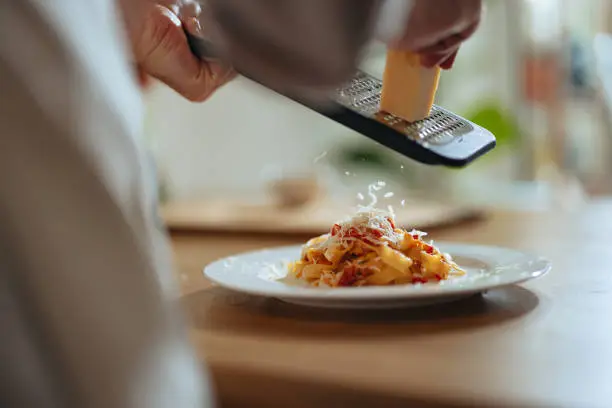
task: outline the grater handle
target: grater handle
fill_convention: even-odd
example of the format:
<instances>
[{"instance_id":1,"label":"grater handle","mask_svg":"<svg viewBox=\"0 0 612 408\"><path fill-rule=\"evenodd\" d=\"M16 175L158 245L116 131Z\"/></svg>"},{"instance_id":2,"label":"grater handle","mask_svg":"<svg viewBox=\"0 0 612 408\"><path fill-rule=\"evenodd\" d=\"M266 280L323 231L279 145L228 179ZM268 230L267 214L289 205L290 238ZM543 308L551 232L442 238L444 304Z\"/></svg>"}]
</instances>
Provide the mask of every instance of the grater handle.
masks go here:
<instances>
[{"instance_id":1,"label":"grater handle","mask_svg":"<svg viewBox=\"0 0 612 408\"><path fill-rule=\"evenodd\" d=\"M339 108L332 100L332 96L336 89L326 90L311 90L307 88L301 87L299 89L285 90L275 88L273 83L268 82L263 82L239 69L233 66L234 70L243 77L269 90L277 93L316 111L335 111ZM198 58L204 61L220 63L226 62L221 51L210 39L205 38L189 33L187 29L183 29L192 53Z\"/></svg>"},{"instance_id":2,"label":"grater handle","mask_svg":"<svg viewBox=\"0 0 612 408\"><path fill-rule=\"evenodd\" d=\"M184 32L186 36L188 43L192 53L198 58L205 61L217 62L221 60L221 58L218 49L216 48L211 40L194 35L190 33L185 28Z\"/></svg>"}]
</instances>

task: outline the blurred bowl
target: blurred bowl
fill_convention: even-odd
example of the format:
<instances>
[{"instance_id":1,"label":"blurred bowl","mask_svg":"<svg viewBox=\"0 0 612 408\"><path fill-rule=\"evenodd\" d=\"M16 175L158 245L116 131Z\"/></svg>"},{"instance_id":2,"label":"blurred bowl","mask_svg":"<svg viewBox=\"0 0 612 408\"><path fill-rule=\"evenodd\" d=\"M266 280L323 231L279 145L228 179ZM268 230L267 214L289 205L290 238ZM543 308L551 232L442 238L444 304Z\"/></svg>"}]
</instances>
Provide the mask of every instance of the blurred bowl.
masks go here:
<instances>
[{"instance_id":1,"label":"blurred bowl","mask_svg":"<svg viewBox=\"0 0 612 408\"><path fill-rule=\"evenodd\" d=\"M300 207L315 201L320 196L321 190L319 183L315 177L306 177L302 178L285 178L272 181L269 184L269 190L274 201L279 207L291 208Z\"/></svg>"}]
</instances>

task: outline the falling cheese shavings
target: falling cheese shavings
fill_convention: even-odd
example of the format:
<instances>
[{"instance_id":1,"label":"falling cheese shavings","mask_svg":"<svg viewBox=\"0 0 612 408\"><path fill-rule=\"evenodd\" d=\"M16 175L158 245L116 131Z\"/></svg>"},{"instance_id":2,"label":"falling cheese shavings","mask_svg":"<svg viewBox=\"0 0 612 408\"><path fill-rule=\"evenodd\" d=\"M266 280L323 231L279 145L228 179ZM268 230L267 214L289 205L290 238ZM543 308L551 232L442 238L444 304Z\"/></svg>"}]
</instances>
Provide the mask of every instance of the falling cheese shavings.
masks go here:
<instances>
[{"instance_id":1,"label":"falling cheese shavings","mask_svg":"<svg viewBox=\"0 0 612 408\"><path fill-rule=\"evenodd\" d=\"M358 205L357 210L352 216L342 220L335 224L330 233L310 241L306 246L314 246L327 249L337 247L346 246L352 241L360 239L364 236L375 245L388 245L396 248L400 245L403 238L403 233L399 230L395 230L395 212L392 206L388 204L387 211L377 208L378 198L377 193L387 185L382 179L368 185L368 194L370 201L367 205ZM384 194L385 199L394 196L394 193L390 192ZM362 201L366 198L362 193L358 193L357 198ZM425 233L414 231L412 235L425 236Z\"/></svg>"},{"instance_id":2,"label":"falling cheese shavings","mask_svg":"<svg viewBox=\"0 0 612 408\"><path fill-rule=\"evenodd\" d=\"M372 184L368 186L368 195L371 199L369 206L370 207L374 208L376 205L378 201L377 195L375 193L376 190L375 189L376 185Z\"/></svg>"},{"instance_id":3,"label":"falling cheese shavings","mask_svg":"<svg viewBox=\"0 0 612 408\"><path fill-rule=\"evenodd\" d=\"M373 188L377 191L378 191L384 187L386 186L386 182L382 181L377 181L373 186Z\"/></svg>"},{"instance_id":4,"label":"falling cheese shavings","mask_svg":"<svg viewBox=\"0 0 612 408\"><path fill-rule=\"evenodd\" d=\"M323 151L320 155L315 158L313 162L316 163L317 163L326 156L328 152L327 151Z\"/></svg>"}]
</instances>

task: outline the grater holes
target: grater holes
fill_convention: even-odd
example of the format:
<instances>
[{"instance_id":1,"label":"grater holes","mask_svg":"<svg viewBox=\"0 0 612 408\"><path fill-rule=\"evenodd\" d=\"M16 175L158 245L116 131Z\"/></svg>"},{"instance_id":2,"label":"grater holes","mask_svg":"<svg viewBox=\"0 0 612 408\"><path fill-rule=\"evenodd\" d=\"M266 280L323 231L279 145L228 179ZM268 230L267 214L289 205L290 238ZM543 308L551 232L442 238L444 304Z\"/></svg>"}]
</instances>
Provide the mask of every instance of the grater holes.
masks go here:
<instances>
[{"instance_id":1,"label":"grater holes","mask_svg":"<svg viewBox=\"0 0 612 408\"><path fill-rule=\"evenodd\" d=\"M380 101L380 94L382 87L382 82L369 78L362 74L354 78L345 86L338 90L338 97L343 103L349 107L362 113L370 114L375 113L378 108Z\"/></svg>"},{"instance_id":2,"label":"grater holes","mask_svg":"<svg viewBox=\"0 0 612 408\"><path fill-rule=\"evenodd\" d=\"M472 126L460 118L445 112L436 107L434 107L430 116L424 120L408 126L412 128L410 132L404 132L413 137L418 133L417 139L430 144L445 144L450 142L456 137L472 130Z\"/></svg>"},{"instance_id":3,"label":"grater holes","mask_svg":"<svg viewBox=\"0 0 612 408\"><path fill-rule=\"evenodd\" d=\"M455 115L435 105L427 118L415 123L409 123L399 118L387 113L379 111L380 99L383 82L362 72L358 72L346 85L337 90L337 102L363 116L375 119L416 141L426 144L445 144L472 131L473 127L470 123Z\"/></svg>"}]
</instances>

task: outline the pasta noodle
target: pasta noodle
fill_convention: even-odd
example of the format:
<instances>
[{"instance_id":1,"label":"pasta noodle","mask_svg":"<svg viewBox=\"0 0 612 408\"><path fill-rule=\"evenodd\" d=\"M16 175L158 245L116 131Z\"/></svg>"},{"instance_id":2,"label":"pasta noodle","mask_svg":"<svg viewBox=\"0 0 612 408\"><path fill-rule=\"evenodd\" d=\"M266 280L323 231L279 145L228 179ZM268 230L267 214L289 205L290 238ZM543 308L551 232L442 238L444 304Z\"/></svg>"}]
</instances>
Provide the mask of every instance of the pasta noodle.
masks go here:
<instances>
[{"instance_id":1,"label":"pasta noodle","mask_svg":"<svg viewBox=\"0 0 612 408\"><path fill-rule=\"evenodd\" d=\"M417 230L408 231L396 227L392 213L365 207L347 220L333 225L329 233L311 239L303 247L300 259L289 265L289 273L295 278L305 281L314 286L340 287L353 286L413 284L441 281L466 274L448 255L443 253L430 242L422 240L426 233Z\"/></svg>"}]
</instances>

